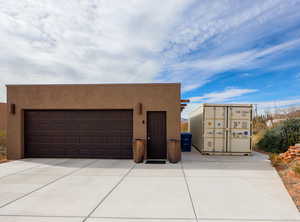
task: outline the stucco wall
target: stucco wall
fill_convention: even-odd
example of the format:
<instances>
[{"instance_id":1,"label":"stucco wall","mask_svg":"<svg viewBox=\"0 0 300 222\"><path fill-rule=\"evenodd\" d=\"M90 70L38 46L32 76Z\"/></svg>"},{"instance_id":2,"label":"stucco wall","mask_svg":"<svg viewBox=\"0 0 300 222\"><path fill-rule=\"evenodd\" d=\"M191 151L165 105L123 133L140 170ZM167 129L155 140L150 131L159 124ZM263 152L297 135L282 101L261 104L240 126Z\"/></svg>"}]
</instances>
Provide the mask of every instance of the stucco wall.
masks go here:
<instances>
[{"instance_id":1,"label":"stucco wall","mask_svg":"<svg viewBox=\"0 0 300 222\"><path fill-rule=\"evenodd\" d=\"M7 140L8 148L8 159L18 159L23 158L24 143L23 140L23 110L30 109L133 109L133 137L146 139L146 111L167 111L167 139L180 139L180 84L175 83L173 84L114 84L92 85L7 85L7 104L16 104L16 114L8 114ZM143 103L143 112L140 116L138 112L138 103Z\"/></svg>"},{"instance_id":2,"label":"stucco wall","mask_svg":"<svg viewBox=\"0 0 300 222\"><path fill-rule=\"evenodd\" d=\"M6 103L0 103L0 130L6 130L6 121L7 123L6 118L7 120L6 115Z\"/></svg>"}]
</instances>

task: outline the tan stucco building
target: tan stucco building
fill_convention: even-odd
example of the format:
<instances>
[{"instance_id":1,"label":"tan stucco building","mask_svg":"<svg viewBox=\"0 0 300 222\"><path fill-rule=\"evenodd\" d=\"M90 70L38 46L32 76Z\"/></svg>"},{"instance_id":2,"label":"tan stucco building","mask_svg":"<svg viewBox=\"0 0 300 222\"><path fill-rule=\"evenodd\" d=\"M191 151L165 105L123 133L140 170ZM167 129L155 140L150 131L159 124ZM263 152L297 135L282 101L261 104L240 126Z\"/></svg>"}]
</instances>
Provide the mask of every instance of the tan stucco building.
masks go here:
<instances>
[{"instance_id":1,"label":"tan stucco building","mask_svg":"<svg viewBox=\"0 0 300 222\"><path fill-rule=\"evenodd\" d=\"M171 83L169 84L104 84L82 85L7 85L7 143L9 159L18 159L26 157L44 157L97 158L123 158L128 159L132 158L132 144L137 139L144 139L146 146L146 159L167 159L170 154L180 156L179 144L170 151L170 141L180 140L180 83Z\"/></svg>"}]
</instances>

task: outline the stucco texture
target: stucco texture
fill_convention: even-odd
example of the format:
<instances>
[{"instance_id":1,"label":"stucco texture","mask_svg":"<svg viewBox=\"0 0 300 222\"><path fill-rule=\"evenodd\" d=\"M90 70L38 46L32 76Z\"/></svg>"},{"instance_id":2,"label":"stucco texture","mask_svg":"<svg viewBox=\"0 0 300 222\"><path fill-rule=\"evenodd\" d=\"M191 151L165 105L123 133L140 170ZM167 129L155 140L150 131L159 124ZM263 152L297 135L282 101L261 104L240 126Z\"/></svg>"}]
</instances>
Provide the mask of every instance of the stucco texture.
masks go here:
<instances>
[{"instance_id":1,"label":"stucco texture","mask_svg":"<svg viewBox=\"0 0 300 222\"><path fill-rule=\"evenodd\" d=\"M176 83L171 83L167 84L108 84L86 85L7 85L7 104L15 104L16 110L15 114L8 113L7 136L8 159L19 159L24 157L23 124L24 121L23 116L24 110L32 109L41 110L53 110L57 109L64 110L75 110L80 109L89 110L93 109L97 110L108 109L133 109L133 138L146 139L147 131L146 123L147 115L147 111L167 111L167 117L166 123L167 127L167 140L172 139L180 140L180 84ZM141 102L144 111L140 114L138 108Z\"/></svg>"}]
</instances>

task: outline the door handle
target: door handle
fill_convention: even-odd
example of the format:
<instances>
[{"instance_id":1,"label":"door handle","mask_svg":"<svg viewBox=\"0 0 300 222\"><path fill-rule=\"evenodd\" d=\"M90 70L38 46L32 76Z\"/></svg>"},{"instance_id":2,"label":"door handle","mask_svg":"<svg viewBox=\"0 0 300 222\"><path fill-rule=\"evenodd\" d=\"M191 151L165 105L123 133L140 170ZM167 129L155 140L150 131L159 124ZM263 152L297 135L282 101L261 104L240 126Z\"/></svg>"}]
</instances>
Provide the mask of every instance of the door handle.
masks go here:
<instances>
[{"instance_id":1,"label":"door handle","mask_svg":"<svg viewBox=\"0 0 300 222\"><path fill-rule=\"evenodd\" d=\"M148 137L147 136L147 140L150 140L152 138Z\"/></svg>"}]
</instances>

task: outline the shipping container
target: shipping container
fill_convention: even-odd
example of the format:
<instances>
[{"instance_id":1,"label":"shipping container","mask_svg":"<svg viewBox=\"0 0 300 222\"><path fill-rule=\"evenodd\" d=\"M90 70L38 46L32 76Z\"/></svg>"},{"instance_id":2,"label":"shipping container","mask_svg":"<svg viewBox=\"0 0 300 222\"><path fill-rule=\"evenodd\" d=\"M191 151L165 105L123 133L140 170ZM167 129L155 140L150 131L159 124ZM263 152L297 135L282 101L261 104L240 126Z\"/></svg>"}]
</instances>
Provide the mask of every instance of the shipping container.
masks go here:
<instances>
[{"instance_id":1,"label":"shipping container","mask_svg":"<svg viewBox=\"0 0 300 222\"><path fill-rule=\"evenodd\" d=\"M204 104L190 114L189 123L189 129L192 134L192 145L204 154L250 154L252 150L251 144L252 128L252 104Z\"/></svg>"}]
</instances>

